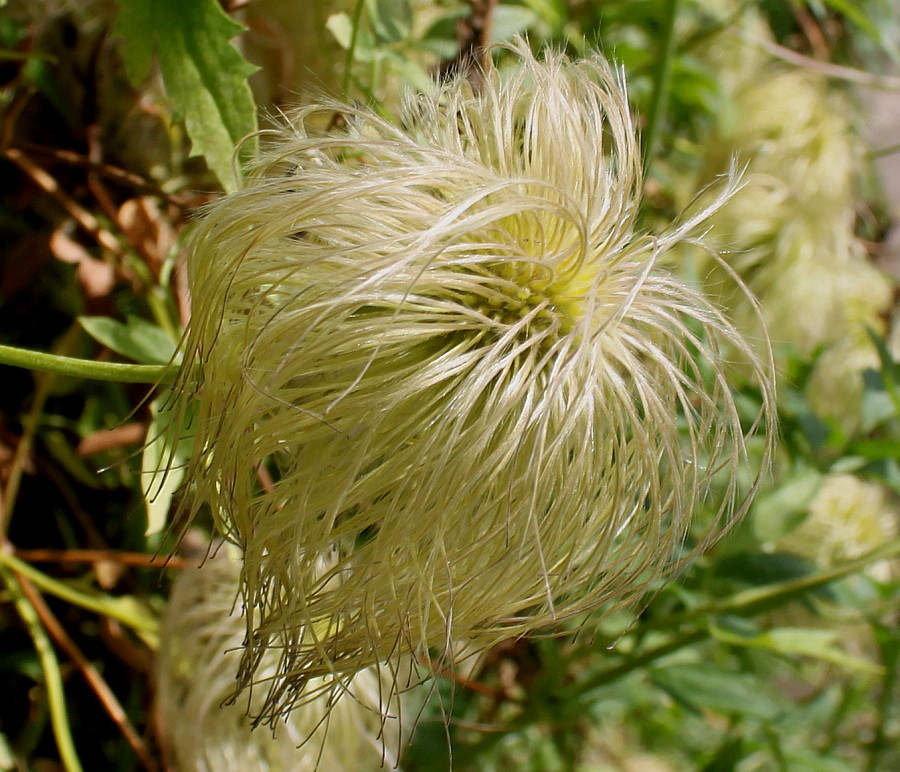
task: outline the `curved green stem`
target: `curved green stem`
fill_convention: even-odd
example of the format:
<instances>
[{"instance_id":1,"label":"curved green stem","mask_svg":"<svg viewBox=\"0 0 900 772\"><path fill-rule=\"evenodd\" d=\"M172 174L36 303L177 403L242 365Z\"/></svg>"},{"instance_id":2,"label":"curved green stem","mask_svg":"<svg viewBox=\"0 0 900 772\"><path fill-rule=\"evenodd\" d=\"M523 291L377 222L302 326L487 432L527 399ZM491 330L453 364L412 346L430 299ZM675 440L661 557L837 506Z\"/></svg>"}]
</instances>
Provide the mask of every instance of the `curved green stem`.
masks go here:
<instances>
[{"instance_id":1,"label":"curved green stem","mask_svg":"<svg viewBox=\"0 0 900 772\"><path fill-rule=\"evenodd\" d=\"M618 665L601 670L578 682L572 688L575 694L584 694L614 681L645 666L653 663L665 656L671 654L709 637L709 631L704 628L696 628L680 635L655 647L630 658Z\"/></svg>"},{"instance_id":2,"label":"curved green stem","mask_svg":"<svg viewBox=\"0 0 900 772\"><path fill-rule=\"evenodd\" d=\"M144 365L101 362L57 355L4 345L0 345L0 364L9 365L34 370L95 380L125 383L140 383L156 385L174 381L179 368L169 365Z\"/></svg>"},{"instance_id":3,"label":"curved green stem","mask_svg":"<svg viewBox=\"0 0 900 772\"><path fill-rule=\"evenodd\" d=\"M571 687L580 694L601 687L639 668L654 662L662 657L710 637L710 631L704 620L726 615L747 617L768 611L803 597L811 592L832 582L850 575L875 562L893 558L900 554L900 538L861 557L816 574L764 587L739 592L732 597L666 620L665 627L671 629L693 622L699 625L681 632L669 640L649 650L631 657L620 664L597 672ZM644 631L663 625L650 623L644 627Z\"/></svg>"},{"instance_id":4,"label":"curved green stem","mask_svg":"<svg viewBox=\"0 0 900 772\"><path fill-rule=\"evenodd\" d=\"M158 632L158 623L144 607L126 598L117 598L98 593L78 590L63 582L47 575L11 554L0 550L0 570L11 570L32 582L42 591L79 607L116 620L140 632L146 633L155 638Z\"/></svg>"},{"instance_id":5,"label":"curved green stem","mask_svg":"<svg viewBox=\"0 0 900 772\"><path fill-rule=\"evenodd\" d=\"M643 168L646 175L659 140L660 129L666 114L671 85L672 67L676 46L675 26L680 0L670 0L663 23L663 35L660 55L655 72L653 98L648 116L647 127L644 133L643 160Z\"/></svg>"},{"instance_id":6,"label":"curved green stem","mask_svg":"<svg viewBox=\"0 0 900 772\"><path fill-rule=\"evenodd\" d=\"M868 759L864 772L876 772L881 768L881 760L892 743L887 729L894 705L894 696L897 682L900 677L900 633L893 626L873 626L884 669L884 675L879 696L876 705L876 718L874 735L868 746Z\"/></svg>"},{"instance_id":7,"label":"curved green stem","mask_svg":"<svg viewBox=\"0 0 900 772\"><path fill-rule=\"evenodd\" d=\"M342 86L342 94L346 100L349 96L349 87L352 74L352 67L357 44L362 12L364 4L364 0L357 0L354 10L352 20L352 31L350 40L346 55L344 72Z\"/></svg>"},{"instance_id":8,"label":"curved green stem","mask_svg":"<svg viewBox=\"0 0 900 772\"><path fill-rule=\"evenodd\" d=\"M41 623L35 610L24 595L14 575L4 567L0 566L0 573L16 608L34 644L44 676L44 685L46 689L53 731L63 768L68 772L83 772L75 747L70 724L66 710L63 681L58 660L49 638Z\"/></svg>"},{"instance_id":9,"label":"curved green stem","mask_svg":"<svg viewBox=\"0 0 900 772\"><path fill-rule=\"evenodd\" d=\"M689 611L645 624L643 630L673 629L680 626L719 616L737 616L746 617L766 612L806 596L824 586L855 573L872 564L884 560L890 560L900 555L900 539L895 539L865 555L813 574L773 584L741 591L728 598L695 608Z\"/></svg>"}]
</instances>

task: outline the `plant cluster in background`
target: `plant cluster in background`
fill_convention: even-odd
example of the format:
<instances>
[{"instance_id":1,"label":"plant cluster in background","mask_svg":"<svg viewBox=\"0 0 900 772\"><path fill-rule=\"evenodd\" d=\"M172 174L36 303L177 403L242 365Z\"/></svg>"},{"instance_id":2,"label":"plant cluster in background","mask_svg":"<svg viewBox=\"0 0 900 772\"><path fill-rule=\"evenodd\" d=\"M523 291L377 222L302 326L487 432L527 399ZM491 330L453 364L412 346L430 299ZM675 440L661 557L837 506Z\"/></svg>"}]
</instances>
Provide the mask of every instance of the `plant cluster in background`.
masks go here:
<instances>
[{"instance_id":1,"label":"plant cluster in background","mask_svg":"<svg viewBox=\"0 0 900 772\"><path fill-rule=\"evenodd\" d=\"M898 584L900 580L900 368L895 317L897 267L885 259L882 243L899 211L879 193L871 162L898 149L867 147L859 89L895 96L900 84L900 22L892 0L470 0L231 1L201 0L11 0L0 4L0 359L40 368L23 348L74 358L66 374L0 369L0 770L51 769L243 769L372 768L398 757L404 770L645 770L883 772L900 767ZM301 705L275 746L265 726L251 733L240 702L216 715L234 674L211 667L216 653L240 644L242 628L229 613L239 585L224 554L208 561L195 585L177 581L215 552L212 512L185 523L181 474L190 456L190 414L173 423L168 382L190 311L183 248L198 209L241 185L242 168L258 149L245 135L278 122L279 112L324 92L369 105L387 121L398 119L404 90L427 91L432 81L478 64L484 44L509 42L521 34L537 53L549 45L577 58L597 49L623 68L642 137L646 183L637 228L654 234L703 207L734 163L745 184L706 227L728 269L689 245L667 256L666 268L728 310L745 332L763 342L754 306L736 291L738 277L755 293L773 344L778 372L779 432L775 466L747 517L675 582L647 596L635 610L601 614L584 632L506 641L389 706L404 717L403 730L377 716L386 704L372 672L332 710L327 741ZM237 744L218 759L188 744L178 725L203 721L207 738L234 730ZM735 352L732 367L740 418L751 422L764 398ZM728 485L726 480L695 511L696 538L706 530ZM207 694L191 693L187 673L209 664L218 682ZM349 761L326 744L372 740ZM492 52L501 77L510 77L516 58L501 48ZM746 450L752 462L763 455L767 437L756 437ZM217 623L197 609L208 588ZM290 736L314 735L292 759ZM262 491L269 482L263 465L255 473Z\"/></svg>"}]
</instances>

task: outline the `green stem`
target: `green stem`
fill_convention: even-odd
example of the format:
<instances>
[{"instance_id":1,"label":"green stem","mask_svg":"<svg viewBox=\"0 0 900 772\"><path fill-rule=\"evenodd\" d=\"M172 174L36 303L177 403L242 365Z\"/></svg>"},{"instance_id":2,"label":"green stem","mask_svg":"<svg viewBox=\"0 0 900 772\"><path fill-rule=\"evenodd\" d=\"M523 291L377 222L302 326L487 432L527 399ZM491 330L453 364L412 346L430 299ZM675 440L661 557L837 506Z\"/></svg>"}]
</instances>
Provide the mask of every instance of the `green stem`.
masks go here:
<instances>
[{"instance_id":1,"label":"green stem","mask_svg":"<svg viewBox=\"0 0 900 772\"><path fill-rule=\"evenodd\" d=\"M346 55L342 86L342 93L345 99L348 98L349 87L351 78L353 62L357 44L362 12L364 4L364 0L357 0L354 10L352 20L352 31L350 40Z\"/></svg>"},{"instance_id":2,"label":"green stem","mask_svg":"<svg viewBox=\"0 0 900 772\"><path fill-rule=\"evenodd\" d=\"M174 381L177 374L177 367L162 365L144 365L101 362L57 355L14 347L0 344L0 364L9 365L34 370L95 380L125 383L139 383L157 385Z\"/></svg>"},{"instance_id":3,"label":"green stem","mask_svg":"<svg viewBox=\"0 0 900 772\"><path fill-rule=\"evenodd\" d=\"M42 668L54 735L62 764L66 772L82 772L82 767L76 751L66 709L62 675L54 649L41 623L35 610L24 595L16 578L5 567L0 567L0 572L15 606L31 637Z\"/></svg>"},{"instance_id":4,"label":"green stem","mask_svg":"<svg viewBox=\"0 0 900 772\"><path fill-rule=\"evenodd\" d=\"M166 303L165 294L164 290L160 287L151 287L147 295L147 300L154 319L160 328L168 335L171 340L177 344L181 338L181 334L173 320Z\"/></svg>"},{"instance_id":5,"label":"green stem","mask_svg":"<svg viewBox=\"0 0 900 772\"><path fill-rule=\"evenodd\" d=\"M900 554L900 538L860 558L846 563L824 572L771 586L741 592L722 602L708 605L676 618L670 618L665 621L666 628L674 628L688 622L699 622L718 616L750 616L769 610L806 595L816 589L851 574L872 563L891 558ZM689 629L656 647L630 658L618 665L599 672L572 687L580 694L598 688L680 649L709 637L710 633L707 625ZM655 625L646 625L644 632Z\"/></svg>"},{"instance_id":6,"label":"green stem","mask_svg":"<svg viewBox=\"0 0 900 772\"><path fill-rule=\"evenodd\" d=\"M685 624L717 616L750 616L764 612L798 599L832 582L850 575L873 563L893 558L900 554L900 539L897 539L859 558L846 562L827 570L792 580L742 591L720 602L702 606L681 614L650 622L641 627L644 632L660 628L672 629Z\"/></svg>"},{"instance_id":7,"label":"green stem","mask_svg":"<svg viewBox=\"0 0 900 772\"><path fill-rule=\"evenodd\" d=\"M882 148L872 150L867 153L867 157L871 159L876 159L900 152L900 143L895 143L895 144Z\"/></svg>"},{"instance_id":8,"label":"green stem","mask_svg":"<svg viewBox=\"0 0 900 772\"><path fill-rule=\"evenodd\" d=\"M713 604L705 609L697 609L691 616L727 615L748 616L764 612L798 599L817 589L854 573L874 563L900 556L900 539L897 539L861 557L841 564L825 571L774 585L741 592L718 604Z\"/></svg>"},{"instance_id":9,"label":"green stem","mask_svg":"<svg viewBox=\"0 0 900 772\"><path fill-rule=\"evenodd\" d=\"M786 759L780 743L778 735L767 722L763 727L764 734L771 750L771 754L777 766L778 772L789 772L788 760Z\"/></svg>"},{"instance_id":10,"label":"green stem","mask_svg":"<svg viewBox=\"0 0 900 772\"><path fill-rule=\"evenodd\" d=\"M0 570L9 569L33 582L39 588L49 594L85 609L116 620L139 632L155 635L158 629L156 621L149 612L126 598L116 598L99 594L89 594L75 589L63 582L48 576L11 554L0 550Z\"/></svg>"},{"instance_id":11,"label":"green stem","mask_svg":"<svg viewBox=\"0 0 900 772\"><path fill-rule=\"evenodd\" d=\"M710 632L705 628L692 630L660 645L631 658L614 667L604 669L579 682L572 687L581 695L612 682L646 665L651 664L661 658L708 637Z\"/></svg>"},{"instance_id":12,"label":"green stem","mask_svg":"<svg viewBox=\"0 0 900 772\"><path fill-rule=\"evenodd\" d=\"M898 660L900 660L900 636L893 627L884 627L881 631L879 644L885 673L876 709L877 718L875 728L874 736L868 747L868 760L864 772L874 772L881 768L880 760L890 744L887 727L894 703L894 693L897 680L900 675L898 671Z\"/></svg>"},{"instance_id":13,"label":"green stem","mask_svg":"<svg viewBox=\"0 0 900 772\"><path fill-rule=\"evenodd\" d=\"M647 127L644 133L643 162L644 173L647 174L659 140L660 130L665 118L671 85L672 68L676 47L675 25L680 0L670 0L663 23L663 37L661 43L661 50L654 77L654 91L647 122Z\"/></svg>"}]
</instances>

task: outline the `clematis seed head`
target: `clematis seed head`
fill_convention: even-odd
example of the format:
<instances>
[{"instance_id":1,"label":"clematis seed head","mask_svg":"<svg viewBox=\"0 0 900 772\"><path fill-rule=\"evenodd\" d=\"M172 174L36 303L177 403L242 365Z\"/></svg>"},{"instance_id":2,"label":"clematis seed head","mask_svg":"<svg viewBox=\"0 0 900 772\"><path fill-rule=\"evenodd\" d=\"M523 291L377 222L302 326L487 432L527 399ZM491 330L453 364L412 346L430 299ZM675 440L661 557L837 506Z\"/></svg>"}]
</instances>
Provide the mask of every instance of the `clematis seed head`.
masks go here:
<instances>
[{"instance_id":1,"label":"clematis seed head","mask_svg":"<svg viewBox=\"0 0 900 772\"><path fill-rule=\"evenodd\" d=\"M660 265L662 255L694 233L716 204L659 237L634 234L642 184L638 141L620 76L600 56L576 62L551 51L540 61L520 42L513 71L488 73L477 92L461 79L408 98L396 124L364 109L330 102L301 108L275 135L242 189L212 204L195 230L189 266L194 309L188 336L183 396L197 407L191 476L196 502L210 507L222 532L243 552L242 589L249 627L239 685L253 684L262 652L277 648L281 658L261 715L271 717L291 707L312 677L343 677L400 653L446 663L459 642L471 648L530 633L581 614L636 600L692 552L703 548L743 512L754 488L738 484L746 434L771 421L770 362L761 360L718 309ZM741 426L723 356L726 350L748 362L763 404L756 425ZM684 547L695 511L709 509L706 530ZM317 130L335 112L344 117L338 130Z\"/></svg>"},{"instance_id":2,"label":"clematis seed head","mask_svg":"<svg viewBox=\"0 0 900 772\"><path fill-rule=\"evenodd\" d=\"M308 701L273 727L275 732L255 731L249 715L260 697L249 693L229 701L240 662L245 628L241 604L236 602L241 564L238 557L221 549L216 557L206 561L201 568L186 569L176 580L162 621L160 647L156 664L157 712L164 742L174 769L184 772L289 772L327 770L337 772L384 771L397 769L399 755L410 733L401 729L401 719L409 698L399 696L394 688L398 675L402 682L410 669L400 666L364 669L340 686L321 681L312 683L312 691L322 694L322 698ZM263 678L279 660L274 650L263 657L258 669Z\"/></svg>"}]
</instances>

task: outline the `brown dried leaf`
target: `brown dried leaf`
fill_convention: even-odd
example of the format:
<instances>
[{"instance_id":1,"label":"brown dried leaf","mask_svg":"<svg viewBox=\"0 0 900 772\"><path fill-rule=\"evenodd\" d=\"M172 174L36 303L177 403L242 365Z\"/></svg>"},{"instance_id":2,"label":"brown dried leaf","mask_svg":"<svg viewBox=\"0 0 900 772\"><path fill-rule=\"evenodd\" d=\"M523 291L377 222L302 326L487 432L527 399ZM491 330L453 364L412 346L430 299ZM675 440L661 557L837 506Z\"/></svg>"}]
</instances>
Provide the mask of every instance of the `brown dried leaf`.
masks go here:
<instances>
[{"instance_id":1,"label":"brown dried leaf","mask_svg":"<svg viewBox=\"0 0 900 772\"><path fill-rule=\"evenodd\" d=\"M54 256L61 261L77 266L76 271L76 278L86 299L96 299L108 296L112 290L115 283L115 272L113 266L95 258L81 245L65 233L63 229L59 227L52 235L50 239L50 249Z\"/></svg>"},{"instance_id":2,"label":"brown dried leaf","mask_svg":"<svg viewBox=\"0 0 900 772\"><path fill-rule=\"evenodd\" d=\"M176 242L176 232L160 210L156 200L148 195L125 201L119 209L119 223L127 235L128 239L148 262L150 268L157 276L166 256Z\"/></svg>"}]
</instances>

